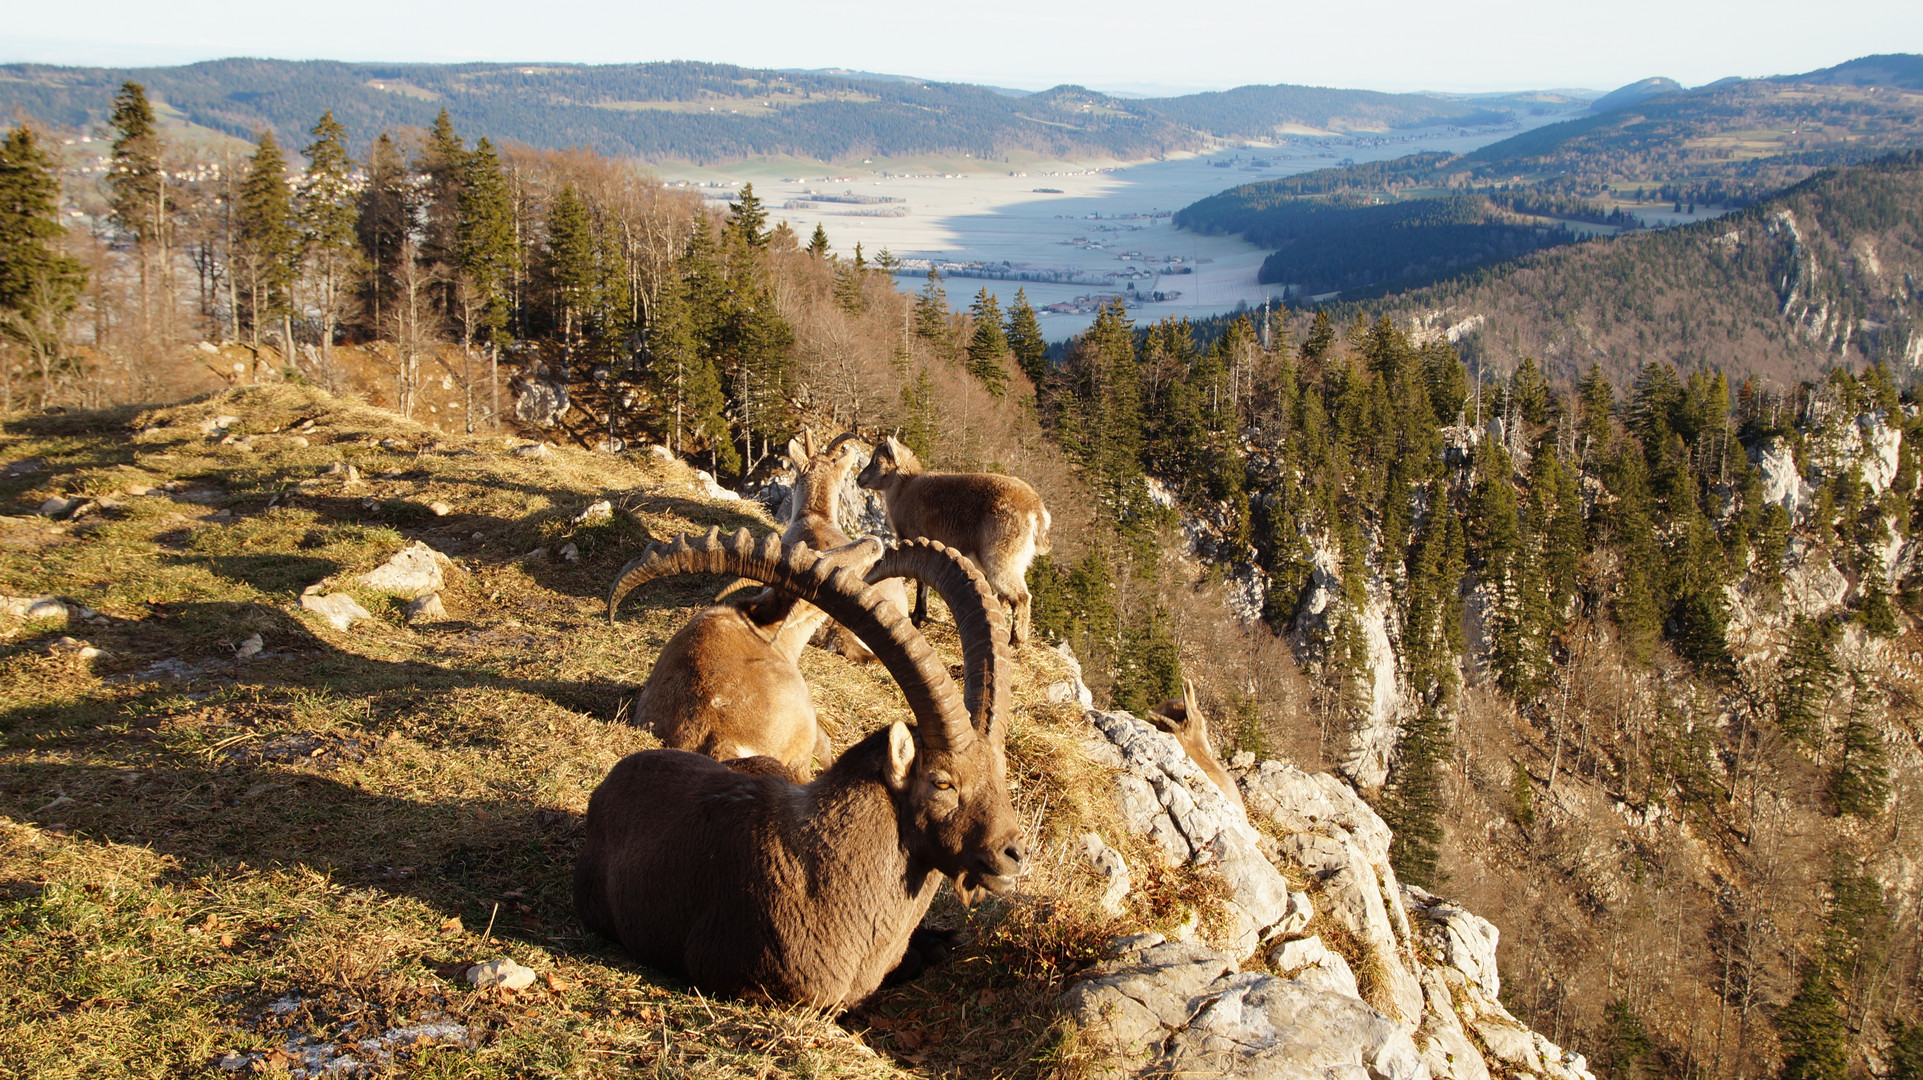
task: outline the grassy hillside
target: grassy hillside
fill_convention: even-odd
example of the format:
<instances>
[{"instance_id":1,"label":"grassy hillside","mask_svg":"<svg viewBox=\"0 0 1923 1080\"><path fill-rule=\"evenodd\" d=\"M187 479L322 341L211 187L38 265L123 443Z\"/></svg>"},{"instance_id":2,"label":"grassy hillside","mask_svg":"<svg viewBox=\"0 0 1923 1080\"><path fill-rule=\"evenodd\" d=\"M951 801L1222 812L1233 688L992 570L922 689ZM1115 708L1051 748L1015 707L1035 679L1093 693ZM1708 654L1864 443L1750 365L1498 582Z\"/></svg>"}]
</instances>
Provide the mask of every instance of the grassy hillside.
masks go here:
<instances>
[{"instance_id":1,"label":"grassy hillside","mask_svg":"<svg viewBox=\"0 0 1923 1080\"><path fill-rule=\"evenodd\" d=\"M1022 150L1054 154L1141 157L1198 146L1210 133L1236 137L1261 136L1287 125L1378 130L1439 123L1484 124L1503 120L1506 111L1419 95L1280 86L1148 101L1120 99L1072 86L1019 96L975 85L761 70L688 62L620 65L384 64L232 59L168 68L116 69L16 65L0 67L0 109L73 129L102 124L122 81L139 81L182 120L246 139L272 128L287 146L305 145L304 135L326 108L362 139L384 129L426 125L445 107L458 127L551 150L585 146L608 154L712 164L777 154L833 162L869 156L964 153L987 156Z\"/></svg>"},{"instance_id":2,"label":"grassy hillside","mask_svg":"<svg viewBox=\"0 0 1923 1080\"><path fill-rule=\"evenodd\" d=\"M330 1060L343 1042L382 1038L400 1076L747 1076L1031 1075L1075 1061L1046 1004L1118 923L1096 913L1094 881L1060 841L1102 821L1073 732L1080 711L1039 703L1039 685L1061 674L1052 651L1022 650L1009 769L1044 862L1030 897L963 911L944 893L934 917L966 933L955 963L839 1019L705 998L642 969L577 927L568 880L587 795L616 759L653 741L616 718L659 646L716 587L703 580L668 581L637 594L610 627L602 602L611 575L652 538L692 530L771 527L753 503L708 501L685 466L564 449L530 460L495 439L459 439L315 391L258 387L159 411L13 417L2 430L0 592L61 597L72 618L0 620L0 964L0 1075L199 1075L237 1057L266 1070ZM907 712L888 676L812 650L802 664L838 748ZM398 599L361 589L355 577L416 538L452 554L446 620L409 626ZM461 978L468 964L507 954L542 977L520 994L472 990ZM298 605L309 585L352 593L374 616L341 632ZM1128 925L1152 923L1183 879L1141 890ZM88 507L58 523L31 512L51 495L79 496ZM569 524L593 499L616 503L612 520ZM938 616L930 632L939 649L957 652Z\"/></svg>"}]
</instances>

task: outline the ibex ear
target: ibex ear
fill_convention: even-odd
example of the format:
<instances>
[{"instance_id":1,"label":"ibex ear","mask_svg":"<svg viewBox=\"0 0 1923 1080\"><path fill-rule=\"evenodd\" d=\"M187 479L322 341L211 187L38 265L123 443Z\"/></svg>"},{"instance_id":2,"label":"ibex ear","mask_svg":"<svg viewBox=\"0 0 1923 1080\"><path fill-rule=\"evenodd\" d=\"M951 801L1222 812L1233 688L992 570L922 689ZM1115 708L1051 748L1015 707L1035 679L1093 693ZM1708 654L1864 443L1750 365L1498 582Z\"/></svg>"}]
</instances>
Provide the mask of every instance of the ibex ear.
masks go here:
<instances>
[{"instance_id":1,"label":"ibex ear","mask_svg":"<svg viewBox=\"0 0 1923 1080\"><path fill-rule=\"evenodd\" d=\"M787 445L785 453L791 464L798 469L808 461L808 455L799 440L791 439Z\"/></svg>"},{"instance_id":2,"label":"ibex ear","mask_svg":"<svg viewBox=\"0 0 1923 1080\"><path fill-rule=\"evenodd\" d=\"M1183 699L1187 723L1192 725L1201 721L1201 713L1192 681L1185 677L1183 681Z\"/></svg>"},{"instance_id":3,"label":"ibex ear","mask_svg":"<svg viewBox=\"0 0 1923 1080\"><path fill-rule=\"evenodd\" d=\"M906 789L916 751L912 735L905 724L896 721L889 729L889 755L886 767L885 781L891 790L898 792Z\"/></svg>"}]
</instances>

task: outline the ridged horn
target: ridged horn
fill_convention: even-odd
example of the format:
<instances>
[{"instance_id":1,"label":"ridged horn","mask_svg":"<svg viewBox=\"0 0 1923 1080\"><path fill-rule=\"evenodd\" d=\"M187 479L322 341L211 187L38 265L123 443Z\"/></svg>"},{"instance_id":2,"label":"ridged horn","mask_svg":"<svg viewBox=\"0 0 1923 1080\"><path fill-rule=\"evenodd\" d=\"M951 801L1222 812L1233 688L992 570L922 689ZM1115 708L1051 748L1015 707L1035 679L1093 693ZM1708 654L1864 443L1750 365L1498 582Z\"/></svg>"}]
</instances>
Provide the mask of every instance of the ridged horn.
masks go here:
<instances>
[{"instance_id":1,"label":"ridged horn","mask_svg":"<svg viewBox=\"0 0 1923 1080\"><path fill-rule=\"evenodd\" d=\"M825 456L834 457L841 446L845 443L852 440L858 440L860 437L858 433L853 431L849 431L836 436L821 453Z\"/></svg>"},{"instance_id":2,"label":"ridged horn","mask_svg":"<svg viewBox=\"0 0 1923 1080\"><path fill-rule=\"evenodd\" d=\"M723 540L716 528L700 539L684 534L656 544L622 570L609 591L610 621L623 597L642 584L662 577L694 573L731 574L770 586L780 594L813 603L863 641L902 687L924 743L943 749L973 736L964 699L944 664L904 613L885 601L884 591L865 582L860 573L871 563L860 555L880 546L870 539L818 554L804 544L785 545L772 533L757 544L746 528Z\"/></svg>"},{"instance_id":3,"label":"ridged horn","mask_svg":"<svg viewBox=\"0 0 1923 1080\"><path fill-rule=\"evenodd\" d=\"M935 541L921 538L894 546L868 571L868 580L877 582L892 577L910 577L936 589L953 614L962 646L964 671L964 704L975 731L987 737L1005 740L1011 709L1008 698L1010 665L1008 628L1001 604L970 559Z\"/></svg>"}]
</instances>

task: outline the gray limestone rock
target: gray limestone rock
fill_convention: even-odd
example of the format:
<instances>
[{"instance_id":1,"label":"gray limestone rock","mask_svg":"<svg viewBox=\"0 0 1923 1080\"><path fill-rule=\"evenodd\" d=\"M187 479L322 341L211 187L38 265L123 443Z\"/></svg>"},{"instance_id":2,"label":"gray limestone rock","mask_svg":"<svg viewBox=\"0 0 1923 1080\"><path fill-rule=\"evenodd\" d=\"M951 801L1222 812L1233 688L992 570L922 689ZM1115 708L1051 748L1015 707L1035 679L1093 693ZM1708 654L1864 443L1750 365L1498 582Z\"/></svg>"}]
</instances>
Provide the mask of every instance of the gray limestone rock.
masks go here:
<instances>
[{"instance_id":1,"label":"gray limestone rock","mask_svg":"<svg viewBox=\"0 0 1923 1080\"><path fill-rule=\"evenodd\" d=\"M303 594L300 600L300 607L318 613L337 630L346 631L356 622L371 619L372 615L350 596L344 593L321 594L317 591L311 591Z\"/></svg>"},{"instance_id":2,"label":"gray limestone rock","mask_svg":"<svg viewBox=\"0 0 1923 1080\"><path fill-rule=\"evenodd\" d=\"M444 569L452 563L446 556L416 540L391 557L379 567L360 577L361 584L376 591L412 598L439 591L445 586Z\"/></svg>"},{"instance_id":3,"label":"gray limestone rock","mask_svg":"<svg viewBox=\"0 0 1923 1080\"><path fill-rule=\"evenodd\" d=\"M1215 865L1230 887L1234 925L1228 942L1241 955L1246 955L1289 910L1287 882L1263 853L1263 843L1240 808L1227 800L1173 738L1127 713L1090 711L1091 720L1119 755L1117 780L1120 806L1132 832L1149 835L1172 864Z\"/></svg>"},{"instance_id":4,"label":"gray limestone rock","mask_svg":"<svg viewBox=\"0 0 1923 1080\"><path fill-rule=\"evenodd\" d=\"M1210 999L1189 1024L1171 1037L1165 1059L1169 1072L1183 1077L1230 1076L1252 1080L1304 1080L1337 1077L1376 1080L1429 1080L1430 1073L1409 1035L1396 1024L1355 997L1260 973L1239 973L1208 987Z\"/></svg>"}]
</instances>

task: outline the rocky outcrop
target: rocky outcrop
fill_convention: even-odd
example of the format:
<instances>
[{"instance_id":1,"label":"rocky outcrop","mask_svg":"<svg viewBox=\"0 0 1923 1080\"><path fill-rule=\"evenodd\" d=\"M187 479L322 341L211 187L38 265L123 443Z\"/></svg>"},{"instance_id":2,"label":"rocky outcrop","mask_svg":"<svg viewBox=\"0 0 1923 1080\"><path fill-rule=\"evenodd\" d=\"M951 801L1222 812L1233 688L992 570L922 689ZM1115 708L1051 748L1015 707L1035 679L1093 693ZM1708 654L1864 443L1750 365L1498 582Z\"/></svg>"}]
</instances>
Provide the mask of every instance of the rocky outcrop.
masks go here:
<instances>
[{"instance_id":1,"label":"rocky outcrop","mask_svg":"<svg viewBox=\"0 0 1923 1080\"><path fill-rule=\"evenodd\" d=\"M1100 738L1094 753L1114 769L1115 797L1127 829L1150 838L1165 861L1218 868L1229 887L1229 928L1208 940L1170 941L1151 933L1113 942L1110 956L1064 994L1060 1008L1077 1021L1113 1077L1259 1078L1265 1080L1323 1080L1334 1075L1394 1080L1476 1080L1525 1073L1554 1080L1593 1080L1584 1060L1529 1030L1500 1005L1496 926L1451 901L1399 883L1387 860L1392 834L1382 819L1341 780L1276 762L1237 762L1248 815L1264 821L1273 842L1256 833L1244 812L1222 797L1172 738L1129 715L1091 710L1088 715ZM1308 892L1289 892L1282 868L1310 878ZM1107 848L1096 837L1083 842L1092 861Z\"/></svg>"},{"instance_id":2,"label":"rocky outcrop","mask_svg":"<svg viewBox=\"0 0 1923 1080\"><path fill-rule=\"evenodd\" d=\"M1289 911L1289 891L1286 880L1262 851L1262 840L1239 809L1218 791L1175 740L1128 713L1091 710L1088 714L1105 739L1095 747L1097 757L1115 770L1118 802L1129 831L1150 837L1167 865L1212 866L1230 885L1229 928L1221 943L1246 956Z\"/></svg>"}]
</instances>

